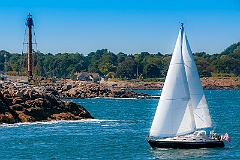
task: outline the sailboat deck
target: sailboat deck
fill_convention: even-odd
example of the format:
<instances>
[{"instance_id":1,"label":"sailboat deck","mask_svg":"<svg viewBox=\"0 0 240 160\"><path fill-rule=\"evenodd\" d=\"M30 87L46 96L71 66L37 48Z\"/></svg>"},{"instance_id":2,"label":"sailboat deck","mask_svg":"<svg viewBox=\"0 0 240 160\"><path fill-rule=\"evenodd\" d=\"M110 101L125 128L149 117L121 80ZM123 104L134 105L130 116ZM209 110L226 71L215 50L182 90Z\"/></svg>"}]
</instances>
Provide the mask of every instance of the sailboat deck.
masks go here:
<instances>
[{"instance_id":1,"label":"sailboat deck","mask_svg":"<svg viewBox=\"0 0 240 160\"><path fill-rule=\"evenodd\" d=\"M201 142L212 141L216 141L213 139L207 138L207 139L203 137L176 137L172 138L160 139L157 141L176 141L177 143L177 141L181 142L185 141L186 142Z\"/></svg>"}]
</instances>

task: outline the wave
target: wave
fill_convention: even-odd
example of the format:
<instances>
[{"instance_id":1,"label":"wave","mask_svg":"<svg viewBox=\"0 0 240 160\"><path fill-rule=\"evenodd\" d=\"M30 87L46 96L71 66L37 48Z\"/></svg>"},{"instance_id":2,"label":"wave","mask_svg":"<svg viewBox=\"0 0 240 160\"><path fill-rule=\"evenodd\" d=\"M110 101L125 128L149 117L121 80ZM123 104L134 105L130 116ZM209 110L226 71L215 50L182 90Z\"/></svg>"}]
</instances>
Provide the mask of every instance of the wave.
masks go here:
<instances>
[{"instance_id":1,"label":"wave","mask_svg":"<svg viewBox=\"0 0 240 160\"><path fill-rule=\"evenodd\" d=\"M115 99L126 100L139 99L137 98L122 98L108 97L96 97L94 98L86 98L89 99Z\"/></svg>"},{"instance_id":2,"label":"wave","mask_svg":"<svg viewBox=\"0 0 240 160\"><path fill-rule=\"evenodd\" d=\"M94 123L111 122L120 122L120 120L113 120L97 119L84 119L80 120L55 120L43 122L40 121L36 122L24 122L12 124L5 124L7 123L0 124L0 127L15 127L24 126L37 125L41 124L42 125L59 124L68 123Z\"/></svg>"}]
</instances>

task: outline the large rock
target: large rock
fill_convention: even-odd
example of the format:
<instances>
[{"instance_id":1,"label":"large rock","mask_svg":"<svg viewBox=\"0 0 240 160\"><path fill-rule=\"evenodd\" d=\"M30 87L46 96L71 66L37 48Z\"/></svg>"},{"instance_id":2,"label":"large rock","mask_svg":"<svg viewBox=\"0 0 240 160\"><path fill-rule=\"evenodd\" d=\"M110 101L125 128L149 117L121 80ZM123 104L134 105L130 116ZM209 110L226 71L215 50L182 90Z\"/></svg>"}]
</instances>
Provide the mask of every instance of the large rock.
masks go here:
<instances>
[{"instance_id":1,"label":"large rock","mask_svg":"<svg viewBox=\"0 0 240 160\"><path fill-rule=\"evenodd\" d=\"M88 118L93 118L89 112L85 108L80 105L76 104L72 102L66 102L56 97L53 93L58 93L54 91L26 85L21 87L15 87L15 83L10 83L6 84L2 84L2 89L0 89L0 123L6 123L29 122L41 121L58 120L78 120Z\"/></svg>"}]
</instances>

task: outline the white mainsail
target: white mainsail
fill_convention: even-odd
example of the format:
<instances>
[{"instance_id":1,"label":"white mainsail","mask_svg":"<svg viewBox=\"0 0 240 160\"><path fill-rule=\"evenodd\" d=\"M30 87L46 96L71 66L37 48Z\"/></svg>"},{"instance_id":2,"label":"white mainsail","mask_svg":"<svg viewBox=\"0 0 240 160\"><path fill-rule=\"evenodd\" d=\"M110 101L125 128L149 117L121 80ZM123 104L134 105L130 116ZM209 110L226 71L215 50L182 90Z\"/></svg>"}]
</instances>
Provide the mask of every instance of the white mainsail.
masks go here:
<instances>
[{"instance_id":1,"label":"white mainsail","mask_svg":"<svg viewBox=\"0 0 240 160\"><path fill-rule=\"evenodd\" d=\"M186 76L187 74L187 79L189 87L190 95L191 100L194 113L194 117L197 129L211 127L212 125L211 117L210 116L208 107L201 83L197 69L190 47L189 43L186 36L185 31L183 37L182 53L185 66Z\"/></svg>"},{"instance_id":2,"label":"white mainsail","mask_svg":"<svg viewBox=\"0 0 240 160\"><path fill-rule=\"evenodd\" d=\"M191 132L195 130L195 124L193 112L187 80L183 59L182 52L183 35L184 31L182 26L178 35L175 47L170 64L165 82L160 99L158 105L152 124L150 131L150 136L159 137L166 137L170 136L181 135Z\"/></svg>"}]
</instances>

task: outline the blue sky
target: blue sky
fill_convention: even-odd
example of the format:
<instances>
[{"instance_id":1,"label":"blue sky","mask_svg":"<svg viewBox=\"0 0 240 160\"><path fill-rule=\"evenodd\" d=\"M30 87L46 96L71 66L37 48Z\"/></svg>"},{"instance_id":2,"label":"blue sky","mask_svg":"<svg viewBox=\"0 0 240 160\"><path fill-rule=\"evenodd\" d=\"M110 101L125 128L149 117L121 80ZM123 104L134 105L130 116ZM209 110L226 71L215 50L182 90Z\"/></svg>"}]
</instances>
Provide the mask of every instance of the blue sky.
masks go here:
<instances>
[{"instance_id":1,"label":"blue sky","mask_svg":"<svg viewBox=\"0 0 240 160\"><path fill-rule=\"evenodd\" d=\"M8 51L12 53L21 53L23 46L25 27L25 23L28 13L32 13L33 17L37 43L37 49L44 53L55 53L64 52L73 53L78 52L86 55L92 51L105 48L115 53L123 52L129 54L139 53L143 51L147 51L151 53L172 53L180 26L179 22L184 22L188 38L193 52L197 52L204 51L210 54L219 53L232 44L240 41L240 0L177 0L173 1L159 0L0 0L0 49Z\"/></svg>"}]
</instances>

